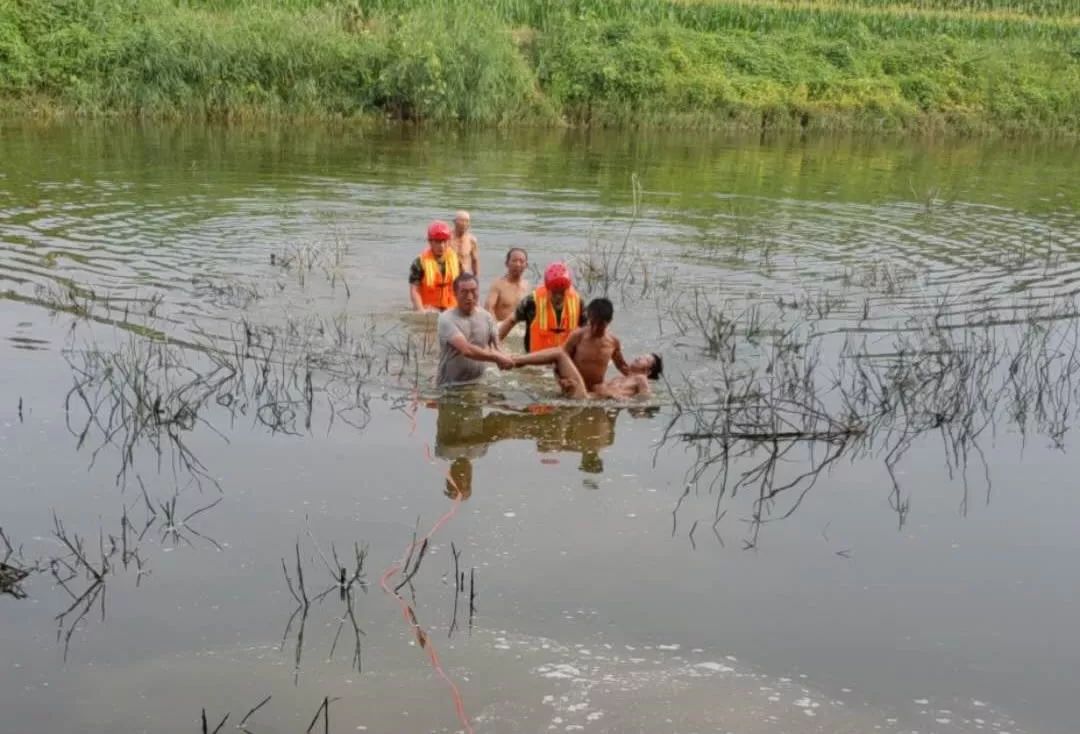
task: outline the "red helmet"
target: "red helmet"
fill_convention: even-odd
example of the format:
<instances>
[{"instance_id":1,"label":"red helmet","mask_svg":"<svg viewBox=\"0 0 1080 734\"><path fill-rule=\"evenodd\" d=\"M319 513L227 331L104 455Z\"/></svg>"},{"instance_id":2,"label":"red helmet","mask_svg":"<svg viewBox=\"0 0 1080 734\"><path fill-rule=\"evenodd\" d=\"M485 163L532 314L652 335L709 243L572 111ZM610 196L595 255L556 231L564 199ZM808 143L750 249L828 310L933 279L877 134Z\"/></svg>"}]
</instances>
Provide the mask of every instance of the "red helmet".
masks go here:
<instances>
[{"instance_id":1,"label":"red helmet","mask_svg":"<svg viewBox=\"0 0 1080 734\"><path fill-rule=\"evenodd\" d=\"M550 291L562 291L566 290L572 286L572 282L571 273L567 265L561 262L556 262L549 265L546 270L544 276L545 287Z\"/></svg>"},{"instance_id":2,"label":"red helmet","mask_svg":"<svg viewBox=\"0 0 1080 734\"><path fill-rule=\"evenodd\" d=\"M429 226L427 230L427 238L430 242L432 240L439 241L445 241L451 239L452 234L449 226L446 222L439 220L434 220Z\"/></svg>"}]
</instances>

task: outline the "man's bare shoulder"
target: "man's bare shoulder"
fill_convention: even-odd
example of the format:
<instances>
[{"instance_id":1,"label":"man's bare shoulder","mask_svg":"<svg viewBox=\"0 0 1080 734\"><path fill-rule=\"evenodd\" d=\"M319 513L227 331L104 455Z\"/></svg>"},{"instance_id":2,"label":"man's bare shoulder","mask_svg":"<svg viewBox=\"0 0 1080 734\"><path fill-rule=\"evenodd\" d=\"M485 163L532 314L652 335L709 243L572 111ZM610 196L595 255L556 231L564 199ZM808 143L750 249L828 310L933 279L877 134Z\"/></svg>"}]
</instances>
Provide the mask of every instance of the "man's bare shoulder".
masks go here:
<instances>
[{"instance_id":1,"label":"man's bare shoulder","mask_svg":"<svg viewBox=\"0 0 1080 734\"><path fill-rule=\"evenodd\" d=\"M617 349L619 345L619 339L609 332L607 332L601 336L597 337L592 336L587 325L583 327L579 327L578 331L581 331L587 334L589 342L593 344L598 348L607 349Z\"/></svg>"},{"instance_id":2,"label":"man's bare shoulder","mask_svg":"<svg viewBox=\"0 0 1080 734\"><path fill-rule=\"evenodd\" d=\"M579 328L572 331L571 332L564 343L564 350L572 352L581 342L585 335L586 329L584 328Z\"/></svg>"}]
</instances>

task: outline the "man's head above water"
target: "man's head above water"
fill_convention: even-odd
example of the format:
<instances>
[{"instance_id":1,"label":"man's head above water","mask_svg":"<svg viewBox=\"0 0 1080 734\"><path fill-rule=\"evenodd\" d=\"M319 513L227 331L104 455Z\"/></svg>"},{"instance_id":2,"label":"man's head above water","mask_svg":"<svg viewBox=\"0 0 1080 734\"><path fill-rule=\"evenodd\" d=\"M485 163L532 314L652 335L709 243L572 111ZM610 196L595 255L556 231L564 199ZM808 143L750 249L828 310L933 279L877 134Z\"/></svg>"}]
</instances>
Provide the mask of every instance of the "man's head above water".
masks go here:
<instances>
[{"instance_id":1,"label":"man's head above water","mask_svg":"<svg viewBox=\"0 0 1080 734\"><path fill-rule=\"evenodd\" d=\"M515 280L522 276L528 264L528 258L525 250L518 247L513 247L508 250L506 257L506 265L508 278Z\"/></svg>"},{"instance_id":2,"label":"man's head above water","mask_svg":"<svg viewBox=\"0 0 1080 734\"><path fill-rule=\"evenodd\" d=\"M479 283L476 277L471 273L466 272L460 274L454 281L453 285L455 297L458 303L458 307L461 312L466 315L470 315L477 307L479 295Z\"/></svg>"},{"instance_id":3,"label":"man's head above water","mask_svg":"<svg viewBox=\"0 0 1080 734\"><path fill-rule=\"evenodd\" d=\"M591 331L596 334L602 334L613 319L614 313L614 308L612 303L609 299L600 297L590 301L586 308L587 323Z\"/></svg>"},{"instance_id":4,"label":"man's head above water","mask_svg":"<svg viewBox=\"0 0 1080 734\"><path fill-rule=\"evenodd\" d=\"M428 244L432 252L436 257L440 257L444 254L447 242L451 239L451 231L449 225L439 219L431 223L427 230L427 238Z\"/></svg>"},{"instance_id":5,"label":"man's head above water","mask_svg":"<svg viewBox=\"0 0 1080 734\"><path fill-rule=\"evenodd\" d=\"M471 217L468 211L462 210L458 210L454 216L454 232L457 237L461 237L470 229L471 223Z\"/></svg>"},{"instance_id":6,"label":"man's head above water","mask_svg":"<svg viewBox=\"0 0 1080 734\"><path fill-rule=\"evenodd\" d=\"M663 361L661 356L657 353L650 353L636 358L629 362L629 369L631 374L641 374L652 380L658 379L663 372Z\"/></svg>"}]
</instances>

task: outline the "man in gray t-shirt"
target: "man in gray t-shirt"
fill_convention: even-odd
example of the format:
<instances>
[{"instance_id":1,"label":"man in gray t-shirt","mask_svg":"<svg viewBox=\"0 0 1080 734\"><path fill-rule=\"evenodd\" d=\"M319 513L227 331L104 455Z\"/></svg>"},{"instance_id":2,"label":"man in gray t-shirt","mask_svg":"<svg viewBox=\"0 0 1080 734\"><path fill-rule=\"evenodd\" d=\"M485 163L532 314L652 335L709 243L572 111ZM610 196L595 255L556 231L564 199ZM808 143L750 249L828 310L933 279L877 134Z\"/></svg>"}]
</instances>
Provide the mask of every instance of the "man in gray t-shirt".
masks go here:
<instances>
[{"instance_id":1,"label":"man in gray t-shirt","mask_svg":"<svg viewBox=\"0 0 1080 734\"><path fill-rule=\"evenodd\" d=\"M491 314L478 306L479 283L471 273L462 273L454 282L454 291L458 306L441 313L438 318L438 335L440 355L436 382L440 385L477 381L482 375L488 362L496 363L502 369L514 368L514 359L500 349L497 326Z\"/></svg>"}]
</instances>

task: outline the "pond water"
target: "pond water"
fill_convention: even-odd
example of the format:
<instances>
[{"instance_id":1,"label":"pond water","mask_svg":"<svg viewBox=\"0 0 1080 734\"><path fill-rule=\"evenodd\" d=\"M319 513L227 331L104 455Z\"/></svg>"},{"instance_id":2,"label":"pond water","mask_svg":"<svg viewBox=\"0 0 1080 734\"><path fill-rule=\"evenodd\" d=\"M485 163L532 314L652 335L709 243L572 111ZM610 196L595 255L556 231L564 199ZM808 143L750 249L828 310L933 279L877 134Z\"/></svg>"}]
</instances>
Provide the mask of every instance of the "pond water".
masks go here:
<instances>
[{"instance_id":1,"label":"pond water","mask_svg":"<svg viewBox=\"0 0 1080 734\"><path fill-rule=\"evenodd\" d=\"M0 521L0 552L0 732L183 732L241 727L252 732L549 732L976 732L1058 734L1077 731L1080 676L1080 505L1070 427L1080 396L1075 296L1080 278L1080 195L1073 144L737 139L699 134L532 131L507 132L4 124L0 128ZM625 353L662 352L667 369L652 398L623 405L562 402L543 372L490 372L479 387L440 394L432 388L434 322L407 312L406 274L429 220L470 209L486 287L510 245L526 247L533 269L567 257L585 293L611 295Z\"/></svg>"}]
</instances>

